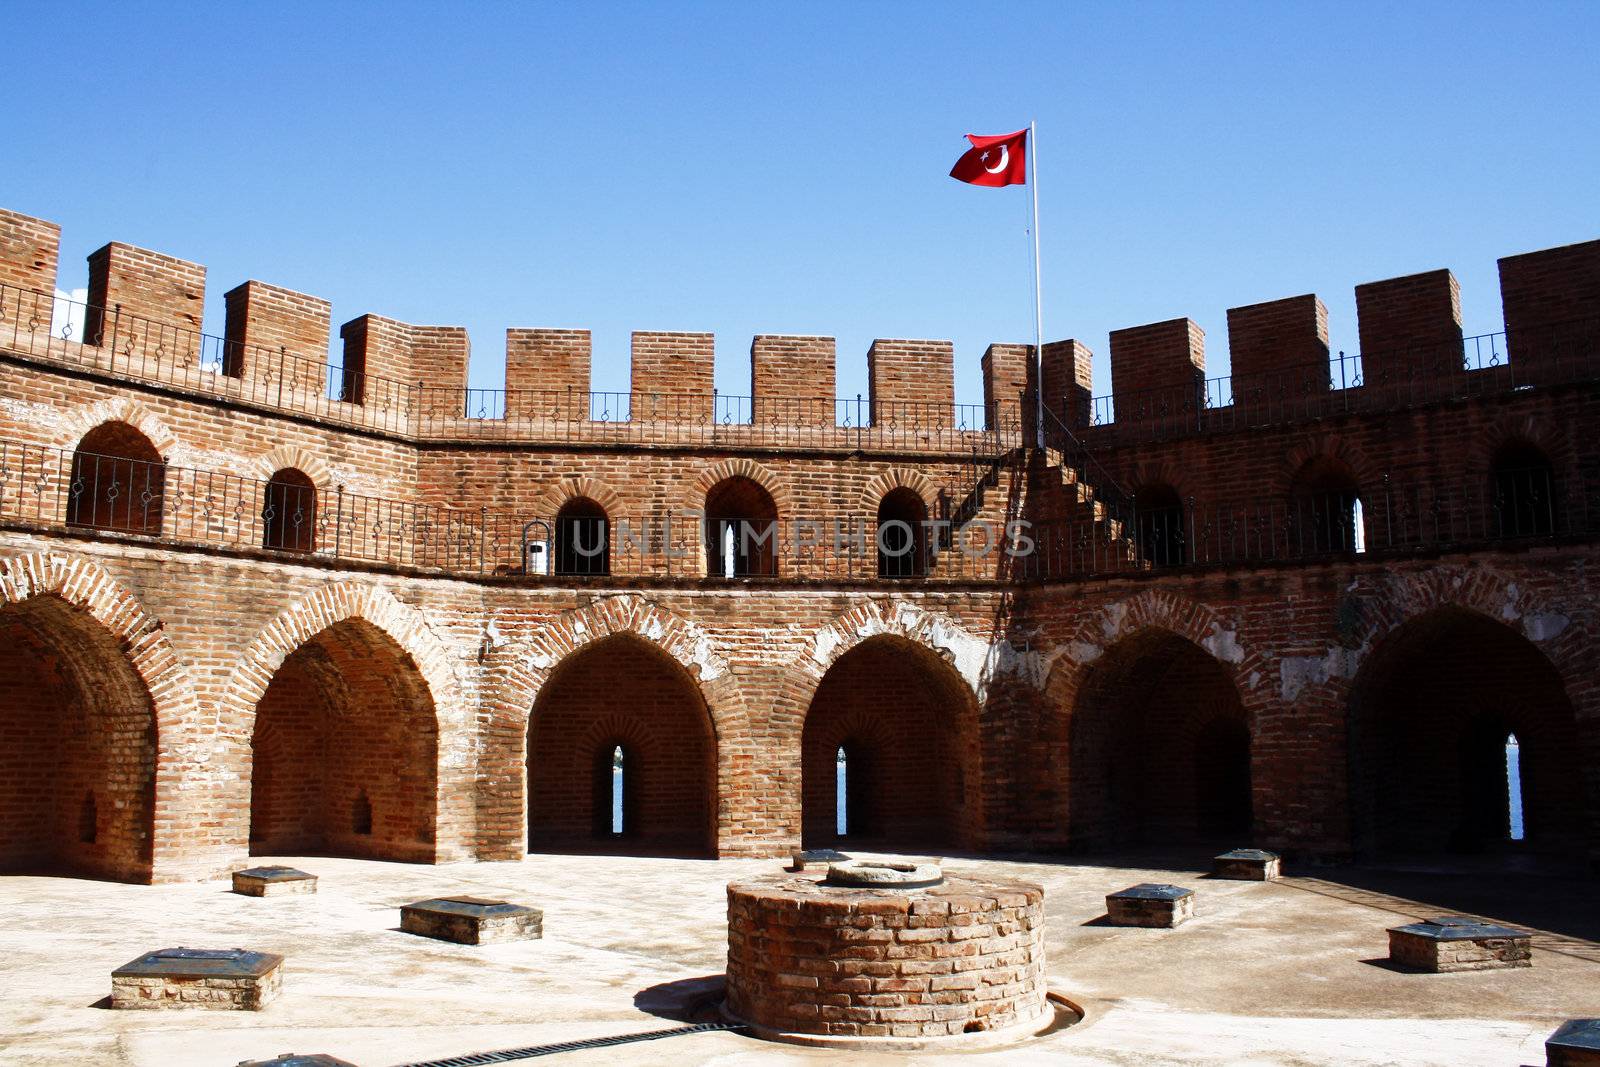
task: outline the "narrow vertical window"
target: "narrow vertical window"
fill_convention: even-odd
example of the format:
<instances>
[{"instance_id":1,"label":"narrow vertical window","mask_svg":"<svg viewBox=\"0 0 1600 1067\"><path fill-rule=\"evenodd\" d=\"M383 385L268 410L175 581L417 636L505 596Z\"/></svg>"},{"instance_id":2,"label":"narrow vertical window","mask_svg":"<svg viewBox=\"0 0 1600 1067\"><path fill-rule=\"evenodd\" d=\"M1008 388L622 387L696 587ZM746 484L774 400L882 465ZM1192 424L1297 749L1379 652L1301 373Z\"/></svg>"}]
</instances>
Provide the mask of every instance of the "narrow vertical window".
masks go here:
<instances>
[{"instance_id":1,"label":"narrow vertical window","mask_svg":"<svg viewBox=\"0 0 1600 1067\"><path fill-rule=\"evenodd\" d=\"M1517 737L1513 734L1509 734L1506 739L1505 747L1506 759L1506 780L1508 796L1509 824L1509 836L1511 841L1523 841L1525 834L1523 807L1522 786L1520 772L1520 747Z\"/></svg>"},{"instance_id":2,"label":"narrow vertical window","mask_svg":"<svg viewBox=\"0 0 1600 1067\"><path fill-rule=\"evenodd\" d=\"M841 746L836 751L836 833L841 837L848 835L848 760L845 748Z\"/></svg>"},{"instance_id":3,"label":"narrow vertical window","mask_svg":"<svg viewBox=\"0 0 1600 1067\"><path fill-rule=\"evenodd\" d=\"M613 749L611 760L611 831L612 835L621 835L624 831L624 783L625 765L623 748L619 745Z\"/></svg>"}]
</instances>

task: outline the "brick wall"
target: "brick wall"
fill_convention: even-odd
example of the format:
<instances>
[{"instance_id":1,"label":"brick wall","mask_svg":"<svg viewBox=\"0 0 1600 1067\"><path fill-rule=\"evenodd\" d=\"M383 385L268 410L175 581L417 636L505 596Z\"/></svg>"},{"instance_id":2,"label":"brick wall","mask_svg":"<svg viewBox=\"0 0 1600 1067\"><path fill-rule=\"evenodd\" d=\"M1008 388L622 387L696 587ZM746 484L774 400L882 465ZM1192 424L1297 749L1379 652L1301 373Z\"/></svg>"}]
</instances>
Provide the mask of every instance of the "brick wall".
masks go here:
<instances>
[{"instance_id":1,"label":"brick wall","mask_svg":"<svg viewBox=\"0 0 1600 1067\"><path fill-rule=\"evenodd\" d=\"M60 233L60 226L46 221L0 209L0 285L53 293L57 280ZM20 293L8 297L13 302L20 298Z\"/></svg>"},{"instance_id":2,"label":"brick wall","mask_svg":"<svg viewBox=\"0 0 1600 1067\"><path fill-rule=\"evenodd\" d=\"M239 377L259 377L264 374L281 375L285 372L284 361L316 365L328 363L331 313L331 304L319 298L251 280L225 293L226 373Z\"/></svg>"},{"instance_id":3,"label":"brick wall","mask_svg":"<svg viewBox=\"0 0 1600 1067\"><path fill-rule=\"evenodd\" d=\"M1228 309L1227 316L1234 403L1258 406L1285 394L1292 396L1328 391L1328 318L1326 306L1313 294Z\"/></svg>"},{"instance_id":4,"label":"brick wall","mask_svg":"<svg viewBox=\"0 0 1600 1067\"><path fill-rule=\"evenodd\" d=\"M953 343L948 341L879 339L873 342L868 353L869 398L872 424L877 425L904 426L949 426L954 418Z\"/></svg>"},{"instance_id":5,"label":"brick wall","mask_svg":"<svg viewBox=\"0 0 1600 1067\"><path fill-rule=\"evenodd\" d=\"M1509 353L1519 383L1535 383L1569 377L1572 370L1582 366L1581 360L1600 345L1600 240L1499 259L1498 266Z\"/></svg>"},{"instance_id":6,"label":"brick wall","mask_svg":"<svg viewBox=\"0 0 1600 1067\"><path fill-rule=\"evenodd\" d=\"M633 420L642 421L692 422L709 420L712 415L714 388L714 335L707 333L679 333L636 331L632 334L631 390L634 395Z\"/></svg>"},{"instance_id":7,"label":"brick wall","mask_svg":"<svg viewBox=\"0 0 1600 1067\"><path fill-rule=\"evenodd\" d=\"M1076 339L1045 343L1042 354L1042 374L1045 399L1048 409L1070 429L1076 431L1090 424L1092 397L1092 352Z\"/></svg>"},{"instance_id":8,"label":"brick wall","mask_svg":"<svg viewBox=\"0 0 1600 1067\"><path fill-rule=\"evenodd\" d=\"M1355 291L1363 375L1367 387L1390 386L1421 379L1435 379L1462 371L1460 290L1458 282L1449 270L1434 271L1358 285Z\"/></svg>"},{"instance_id":9,"label":"brick wall","mask_svg":"<svg viewBox=\"0 0 1600 1067\"><path fill-rule=\"evenodd\" d=\"M592 343L590 331L571 329L530 329L516 328L507 330L506 377L506 418L559 418L586 419L590 416L591 362Z\"/></svg>"},{"instance_id":10,"label":"brick wall","mask_svg":"<svg viewBox=\"0 0 1600 1067\"><path fill-rule=\"evenodd\" d=\"M111 346L113 329L118 350L135 343L144 359L180 360L186 357L198 361L205 291L205 267L194 263L115 241L90 254L88 296L85 337L88 342ZM115 313L119 306L125 321Z\"/></svg>"},{"instance_id":11,"label":"brick wall","mask_svg":"<svg viewBox=\"0 0 1600 1067\"><path fill-rule=\"evenodd\" d=\"M1148 394L1158 393L1174 402L1200 397L1204 379L1204 335L1197 322L1184 318L1113 331L1110 336L1110 357L1113 391L1120 397L1126 397L1135 402L1155 402Z\"/></svg>"},{"instance_id":12,"label":"brick wall","mask_svg":"<svg viewBox=\"0 0 1600 1067\"><path fill-rule=\"evenodd\" d=\"M791 425L833 425L835 421L836 364L836 342L832 337L763 335L755 337L750 350L752 413L753 421Z\"/></svg>"}]
</instances>

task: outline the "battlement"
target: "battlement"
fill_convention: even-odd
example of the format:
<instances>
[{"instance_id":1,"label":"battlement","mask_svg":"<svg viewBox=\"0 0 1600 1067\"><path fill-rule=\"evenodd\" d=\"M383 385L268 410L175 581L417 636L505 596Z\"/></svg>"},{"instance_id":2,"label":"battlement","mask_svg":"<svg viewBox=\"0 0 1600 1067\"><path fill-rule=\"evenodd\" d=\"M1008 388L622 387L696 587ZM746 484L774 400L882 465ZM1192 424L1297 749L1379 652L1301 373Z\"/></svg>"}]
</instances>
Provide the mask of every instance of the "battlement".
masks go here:
<instances>
[{"instance_id":1,"label":"battlement","mask_svg":"<svg viewBox=\"0 0 1600 1067\"><path fill-rule=\"evenodd\" d=\"M707 332L633 332L628 393L592 393L592 338L588 330L514 327L505 334L505 390L468 389L470 341L463 327L417 325L370 313L342 324L343 363L328 361L332 306L327 300L252 279L228 291L223 336L202 333L206 268L175 257L113 241L89 256L89 297L79 338L48 335L58 268L60 228L53 223L0 209L0 275L11 332L26 353L37 351L40 330L47 348L111 371L427 437L483 437L493 421L500 437L544 436L554 424L593 423L679 426L756 426L820 431L876 427L907 447L960 447L964 433L1001 430L1022 443L1026 395L1041 386L1052 421L1064 428L1127 440L1293 420L1366 405L1423 402L1459 393L1586 378L1599 372L1593 325L1600 320L1600 240L1511 256L1499 261L1506 334L1463 338L1459 283L1445 268L1356 286L1359 357L1330 357L1328 309L1314 293L1237 307L1226 312L1233 374L1207 380L1203 331L1188 317L1116 330L1110 334L1112 393L1094 398L1089 348L1077 339L1046 343L1039 384L1028 344L991 344L982 355L984 402L966 409L954 402L954 345L945 340L877 339L866 353L869 387L865 408L836 397L837 344L830 336L759 335L750 344L750 395L722 397L714 386L715 336ZM769 435L775 443L805 443L799 432Z\"/></svg>"}]
</instances>

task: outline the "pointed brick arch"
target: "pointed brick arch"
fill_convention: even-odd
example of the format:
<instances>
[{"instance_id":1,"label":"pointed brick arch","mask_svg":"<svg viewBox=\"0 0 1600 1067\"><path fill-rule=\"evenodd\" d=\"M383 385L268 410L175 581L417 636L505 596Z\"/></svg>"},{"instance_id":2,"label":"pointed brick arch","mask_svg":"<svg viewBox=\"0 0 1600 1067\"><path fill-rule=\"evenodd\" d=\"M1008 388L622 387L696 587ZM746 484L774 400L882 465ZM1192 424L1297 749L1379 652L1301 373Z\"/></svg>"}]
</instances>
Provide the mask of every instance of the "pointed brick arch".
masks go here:
<instances>
[{"instance_id":1,"label":"pointed brick arch","mask_svg":"<svg viewBox=\"0 0 1600 1067\"><path fill-rule=\"evenodd\" d=\"M541 495L536 510L536 517L554 519L565 504L573 499L588 499L599 505L613 521L625 510L624 500L619 492L603 480L586 475L564 477Z\"/></svg>"},{"instance_id":2,"label":"pointed brick arch","mask_svg":"<svg viewBox=\"0 0 1600 1067\"><path fill-rule=\"evenodd\" d=\"M201 733L200 708L190 677L165 633L162 622L145 610L134 595L97 563L85 557L55 552L44 552L0 559L0 604L21 604L38 597L54 597L83 612L117 638L129 666L150 695L157 748L154 807L155 828L186 822L180 810L204 801L206 765L212 758L209 739ZM152 842L150 879L159 882L205 875L225 862L226 840L203 829L181 843L156 834Z\"/></svg>"},{"instance_id":3,"label":"pointed brick arch","mask_svg":"<svg viewBox=\"0 0 1600 1067\"><path fill-rule=\"evenodd\" d=\"M833 843L834 796L831 789L834 749L847 740L862 746L857 755L873 764L874 787L864 793L851 787L873 840L864 847L979 847L986 831L982 721L984 696L995 665L989 642L971 633L952 618L898 601L867 601L833 619L786 665L784 686L772 710L772 727L795 772L786 776L794 789L791 803L800 818L803 841L818 845ZM889 721L888 737L879 727Z\"/></svg>"},{"instance_id":4,"label":"pointed brick arch","mask_svg":"<svg viewBox=\"0 0 1600 1067\"><path fill-rule=\"evenodd\" d=\"M1027 773L1031 781L1032 806L1040 811L1040 841L1051 847L1071 846L1072 806L1073 724L1083 694L1101 660L1141 642L1154 642L1166 636L1207 654L1226 674L1236 692L1252 739L1262 738L1272 706L1270 687L1264 684L1263 656L1242 641L1232 620L1207 605L1168 591L1149 590L1110 604L1083 620L1069 638L1054 649L1043 687ZM1257 800L1257 821L1264 819L1262 804ZM1254 751L1265 747L1253 743L1252 762L1260 762ZM1258 772L1252 776L1258 784L1266 778Z\"/></svg>"},{"instance_id":5,"label":"pointed brick arch","mask_svg":"<svg viewBox=\"0 0 1600 1067\"><path fill-rule=\"evenodd\" d=\"M702 470L689 484L688 494L683 502L683 511L703 511L706 496L716 485L730 478L743 477L761 486L771 498L780 521L792 516L792 501L788 485L770 470L752 459L741 457L722 461Z\"/></svg>"},{"instance_id":6,"label":"pointed brick arch","mask_svg":"<svg viewBox=\"0 0 1600 1067\"><path fill-rule=\"evenodd\" d=\"M325 460L317 454L307 449L293 445L283 445L251 460L248 468L253 476L263 481L270 479L277 472L284 469L297 469L307 476L318 489L327 489L332 482L332 474Z\"/></svg>"},{"instance_id":7,"label":"pointed brick arch","mask_svg":"<svg viewBox=\"0 0 1600 1067\"><path fill-rule=\"evenodd\" d=\"M1319 459L1332 461L1348 468L1354 477L1360 493L1365 497L1374 493L1381 481L1382 473L1369 458L1358 442L1335 431L1324 431L1306 435L1288 451L1272 476L1272 487L1276 496L1283 497L1292 491L1299 473L1307 464Z\"/></svg>"},{"instance_id":8,"label":"pointed brick arch","mask_svg":"<svg viewBox=\"0 0 1600 1067\"><path fill-rule=\"evenodd\" d=\"M921 498L930 515L935 514L938 492L937 487L925 474L909 468L895 467L869 478L859 498L857 508L861 515L876 515L880 504L885 496L896 489L903 488L911 490Z\"/></svg>"},{"instance_id":9,"label":"pointed brick arch","mask_svg":"<svg viewBox=\"0 0 1600 1067\"><path fill-rule=\"evenodd\" d=\"M442 861L464 856L471 833L470 767L463 761L446 759L448 751L471 744L464 735L460 689L455 654L431 629L421 611L400 601L381 586L343 580L319 587L283 610L261 630L238 660L220 704L218 743L235 747L239 766L251 767L250 754L258 705L284 661L300 647L329 628L347 620L360 620L383 634L414 663L432 705L439 757L436 773L435 860ZM235 786L238 792L230 811L227 833L243 849L248 843L251 781L248 773Z\"/></svg>"},{"instance_id":10,"label":"pointed brick arch","mask_svg":"<svg viewBox=\"0 0 1600 1067\"><path fill-rule=\"evenodd\" d=\"M109 422L121 422L133 427L147 438L165 462L175 462L174 452L180 447L176 434L146 407L130 397L121 397L75 408L64 418L56 446L66 451L72 451L87 433L99 426Z\"/></svg>"},{"instance_id":11,"label":"pointed brick arch","mask_svg":"<svg viewBox=\"0 0 1600 1067\"><path fill-rule=\"evenodd\" d=\"M544 685L562 662L607 637L627 634L650 645L679 666L698 689L710 718L716 746L717 813L716 844L719 855L771 855L780 850L778 845L736 835L735 826L748 820L742 806L757 804L757 798L736 795L738 760L749 758L754 746L746 704L726 658L713 639L693 623L643 597L631 594L606 598L544 622L529 638L508 643L491 654L486 663L483 751L479 761L478 796L478 833L481 859L513 859L525 854L525 762L529 717Z\"/></svg>"}]
</instances>

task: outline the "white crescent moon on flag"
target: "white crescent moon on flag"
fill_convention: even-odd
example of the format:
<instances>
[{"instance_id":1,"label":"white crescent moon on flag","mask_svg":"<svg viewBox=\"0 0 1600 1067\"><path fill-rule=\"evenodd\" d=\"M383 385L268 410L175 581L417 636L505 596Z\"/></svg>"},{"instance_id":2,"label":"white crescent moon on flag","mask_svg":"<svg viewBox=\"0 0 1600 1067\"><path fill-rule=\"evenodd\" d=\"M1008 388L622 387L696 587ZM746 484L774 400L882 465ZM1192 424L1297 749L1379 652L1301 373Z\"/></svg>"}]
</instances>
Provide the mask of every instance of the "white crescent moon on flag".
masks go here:
<instances>
[{"instance_id":1,"label":"white crescent moon on flag","mask_svg":"<svg viewBox=\"0 0 1600 1067\"><path fill-rule=\"evenodd\" d=\"M1001 152L998 164L993 168L985 166L984 169L987 173L996 174L1001 172L1008 168L1009 160L1009 150L1008 145L1001 145Z\"/></svg>"}]
</instances>

